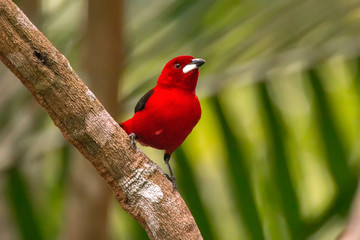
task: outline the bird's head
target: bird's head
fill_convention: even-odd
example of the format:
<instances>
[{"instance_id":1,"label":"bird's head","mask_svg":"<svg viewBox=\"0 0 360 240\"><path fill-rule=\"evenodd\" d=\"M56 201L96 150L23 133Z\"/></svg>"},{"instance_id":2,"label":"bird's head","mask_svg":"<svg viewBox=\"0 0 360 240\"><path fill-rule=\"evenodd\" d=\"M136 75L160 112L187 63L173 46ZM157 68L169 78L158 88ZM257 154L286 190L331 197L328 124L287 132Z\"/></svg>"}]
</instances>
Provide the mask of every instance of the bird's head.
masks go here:
<instances>
[{"instance_id":1,"label":"bird's head","mask_svg":"<svg viewBox=\"0 0 360 240\"><path fill-rule=\"evenodd\" d=\"M179 56L171 60L166 64L161 73L158 80L158 85L165 87L170 87L182 89L188 91L195 91L199 74L198 68L202 66L206 61L202 59L184 55L183 56Z\"/></svg>"}]
</instances>

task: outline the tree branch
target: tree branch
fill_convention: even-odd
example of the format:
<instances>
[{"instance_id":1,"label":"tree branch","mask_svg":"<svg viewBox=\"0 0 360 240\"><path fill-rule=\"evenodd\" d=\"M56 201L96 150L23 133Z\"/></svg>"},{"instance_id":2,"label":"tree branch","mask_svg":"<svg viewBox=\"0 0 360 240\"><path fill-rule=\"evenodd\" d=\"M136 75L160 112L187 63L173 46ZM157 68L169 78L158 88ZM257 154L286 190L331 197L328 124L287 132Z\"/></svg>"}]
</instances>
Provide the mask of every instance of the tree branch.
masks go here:
<instances>
[{"instance_id":1,"label":"tree branch","mask_svg":"<svg viewBox=\"0 0 360 240\"><path fill-rule=\"evenodd\" d=\"M16 75L32 94L36 100L47 112L67 140L71 143L88 159L111 188L116 198L124 209L143 226L151 239L202 239L200 232L192 216L185 203L177 191L172 191L172 186L159 167L145 156L142 152L129 149L129 140L126 134L104 108L94 95L84 84L72 69L68 61L43 35L11 0L0 0L0 57L3 63Z\"/></svg>"},{"instance_id":2,"label":"tree branch","mask_svg":"<svg viewBox=\"0 0 360 240\"><path fill-rule=\"evenodd\" d=\"M83 48L81 64L87 79L83 78L86 85L93 90L93 92L101 103L112 116L117 116L121 108L118 103L119 95L119 84L121 85L125 59L124 52L125 44L123 44L123 19L124 0L87 0L86 8L82 10L87 10L85 26L85 39L83 42ZM70 240L109 239L109 220L111 205L113 196L110 190L106 184L87 161L77 152L72 151L71 158L69 182L70 186L67 192L65 220L63 239ZM77 171L81 168L81 172Z\"/></svg>"}]
</instances>

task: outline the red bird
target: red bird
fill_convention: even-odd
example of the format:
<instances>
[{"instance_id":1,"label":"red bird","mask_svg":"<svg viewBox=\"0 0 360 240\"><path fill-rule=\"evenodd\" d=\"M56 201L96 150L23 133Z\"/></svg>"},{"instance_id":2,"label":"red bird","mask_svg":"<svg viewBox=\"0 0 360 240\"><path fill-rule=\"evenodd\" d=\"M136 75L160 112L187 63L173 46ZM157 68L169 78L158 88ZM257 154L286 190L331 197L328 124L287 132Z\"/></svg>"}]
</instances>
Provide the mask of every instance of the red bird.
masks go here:
<instances>
[{"instance_id":1,"label":"red bird","mask_svg":"<svg viewBox=\"0 0 360 240\"><path fill-rule=\"evenodd\" d=\"M201 118L201 108L198 98L195 93L199 72L198 68L204 64L205 60L184 55L176 57L168 62L163 69L157 81L157 85L143 96L139 101L135 107L135 113L132 118L119 124L129 135L132 145L136 145L136 140L145 146L150 146L157 149L165 150L164 160L169 169L170 176L174 189L176 189L175 179L169 163L170 157L174 150L180 146Z\"/></svg>"}]
</instances>

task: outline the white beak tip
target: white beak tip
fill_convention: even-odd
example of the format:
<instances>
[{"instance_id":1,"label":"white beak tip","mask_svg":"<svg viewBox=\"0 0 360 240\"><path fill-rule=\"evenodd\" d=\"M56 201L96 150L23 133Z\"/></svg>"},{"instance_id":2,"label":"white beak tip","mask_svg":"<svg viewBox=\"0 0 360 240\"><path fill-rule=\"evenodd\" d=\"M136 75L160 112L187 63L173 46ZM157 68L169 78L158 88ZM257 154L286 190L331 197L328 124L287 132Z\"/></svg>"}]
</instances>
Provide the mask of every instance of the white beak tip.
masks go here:
<instances>
[{"instance_id":1,"label":"white beak tip","mask_svg":"<svg viewBox=\"0 0 360 240\"><path fill-rule=\"evenodd\" d=\"M183 69L183 73L185 73L185 74L189 72L202 66L206 61L204 59L198 58L196 58L192 60L190 64L186 65Z\"/></svg>"}]
</instances>

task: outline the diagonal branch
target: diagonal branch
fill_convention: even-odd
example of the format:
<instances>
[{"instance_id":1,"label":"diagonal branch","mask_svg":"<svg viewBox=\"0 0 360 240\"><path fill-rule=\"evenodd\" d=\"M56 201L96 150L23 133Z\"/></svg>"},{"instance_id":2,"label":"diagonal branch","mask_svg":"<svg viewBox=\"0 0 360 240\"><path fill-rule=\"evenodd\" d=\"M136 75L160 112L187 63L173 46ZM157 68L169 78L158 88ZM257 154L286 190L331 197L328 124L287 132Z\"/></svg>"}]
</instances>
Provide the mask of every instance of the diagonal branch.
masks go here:
<instances>
[{"instance_id":1,"label":"diagonal branch","mask_svg":"<svg viewBox=\"0 0 360 240\"><path fill-rule=\"evenodd\" d=\"M126 134L104 108L91 91L84 84L73 70L67 60L28 19L18 7L10 0L0 0L0 59L21 81L28 89L37 101L47 112L66 139L76 147L92 164L110 187L114 195L124 209L143 226L151 239L202 239L200 232L188 208L178 192L172 190L172 186L158 166L150 160L142 153L129 148L129 140Z\"/></svg>"}]
</instances>

